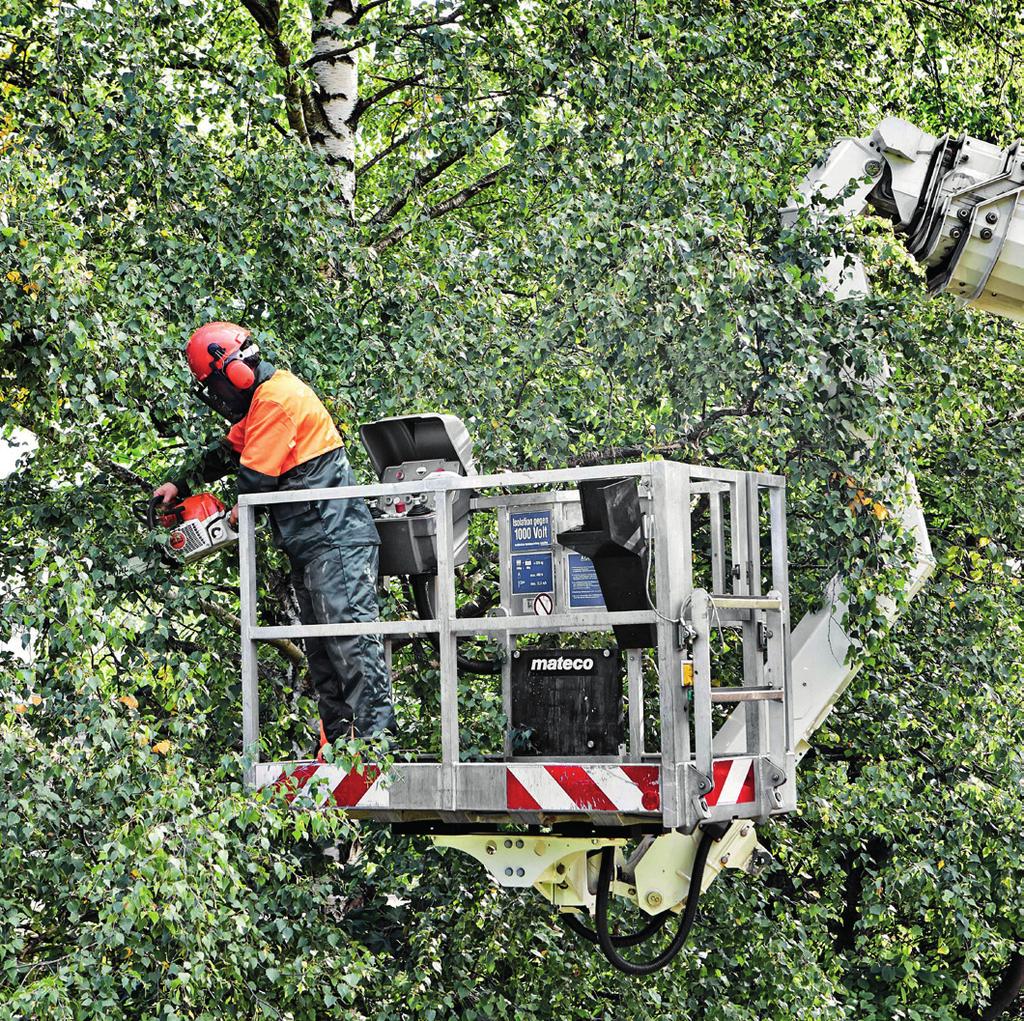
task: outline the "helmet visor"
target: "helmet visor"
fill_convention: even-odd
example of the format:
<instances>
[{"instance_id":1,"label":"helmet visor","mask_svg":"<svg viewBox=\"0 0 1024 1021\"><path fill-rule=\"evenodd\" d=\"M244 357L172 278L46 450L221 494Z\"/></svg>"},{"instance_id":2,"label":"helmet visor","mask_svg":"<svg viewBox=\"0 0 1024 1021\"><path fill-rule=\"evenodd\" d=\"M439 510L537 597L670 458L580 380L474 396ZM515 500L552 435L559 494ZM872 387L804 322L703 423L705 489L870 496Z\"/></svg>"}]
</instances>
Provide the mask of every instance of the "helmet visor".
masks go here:
<instances>
[{"instance_id":1,"label":"helmet visor","mask_svg":"<svg viewBox=\"0 0 1024 1021\"><path fill-rule=\"evenodd\" d=\"M217 413L232 423L240 421L247 414L252 401L253 389L241 390L234 386L220 370L211 373L203 383L196 384L195 391L199 399Z\"/></svg>"}]
</instances>

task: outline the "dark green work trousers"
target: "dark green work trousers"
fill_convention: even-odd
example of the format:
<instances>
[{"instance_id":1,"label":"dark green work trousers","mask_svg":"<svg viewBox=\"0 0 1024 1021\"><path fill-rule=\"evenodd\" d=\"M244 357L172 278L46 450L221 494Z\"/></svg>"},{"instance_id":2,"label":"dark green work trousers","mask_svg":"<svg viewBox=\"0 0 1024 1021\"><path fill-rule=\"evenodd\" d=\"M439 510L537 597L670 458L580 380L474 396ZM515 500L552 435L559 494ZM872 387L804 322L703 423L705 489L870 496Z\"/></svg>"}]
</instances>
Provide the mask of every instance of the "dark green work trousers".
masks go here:
<instances>
[{"instance_id":1,"label":"dark green work trousers","mask_svg":"<svg viewBox=\"0 0 1024 1021\"><path fill-rule=\"evenodd\" d=\"M367 737L396 729L389 678L380 637L367 635L351 637L305 638L305 645L310 671L318 696L320 717L328 740L332 742L350 736ZM306 624L342 623L377 620L379 614L375 588L378 568L378 547L373 544L329 549L306 564L292 563L291 579L298 601L301 621Z\"/></svg>"}]
</instances>

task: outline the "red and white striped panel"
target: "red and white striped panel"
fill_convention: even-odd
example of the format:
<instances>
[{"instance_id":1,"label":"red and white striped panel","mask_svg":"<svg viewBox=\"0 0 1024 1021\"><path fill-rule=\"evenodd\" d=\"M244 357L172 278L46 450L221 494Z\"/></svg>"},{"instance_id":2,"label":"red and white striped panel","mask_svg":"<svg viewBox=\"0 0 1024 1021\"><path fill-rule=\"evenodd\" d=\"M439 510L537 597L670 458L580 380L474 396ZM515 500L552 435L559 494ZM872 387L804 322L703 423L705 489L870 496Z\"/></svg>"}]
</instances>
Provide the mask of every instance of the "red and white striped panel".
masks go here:
<instances>
[{"instance_id":1,"label":"red and white striped panel","mask_svg":"<svg viewBox=\"0 0 1024 1021\"><path fill-rule=\"evenodd\" d=\"M752 803L756 800L755 783L754 758L738 758L729 760L717 760L713 762L713 789L704 797L709 807Z\"/></svg>"},{"instance_id":2,"label":"red and white striped panel","mask_svg":"<svg viewBox=\"0 0 1024 1021\"><path fill-rule=\"evenodd\" d=\"M389 804L389 793L378 766L370 764L365 766L362 772L353 769L347 772L334 765L315 762L302 763L290 773L282 772L274 782L276 786L283 786L287 791L286 798L290 802L315 779L316 803L321 806L331 803L343 808L386 808Z\"/></svg>"},{"instance_id":3,"label":"red and white striped panel","mask_svg":"<svg viewBox=\"0 0 1024 1021\"><path fill-rule=\"evenodd\" d=\"M656 812L660 809L659 768L654 766L635 766L544 764L506 766L507 808L513 811L576 812L581 810L638 813ZM709 807L748 804L756 801L754 758L739 758L713 762L713 789L704 797Z\"/></svg>"},{"instance_id":4,"label":"red and white striped panel","mask_svg":"<svg viewBox=\"0 0 1024 1021\"><path fill-rule=\"evenodd\" d=\"M657 812L660 806L659 768L655 766L614 765L517 764L506 767L507 808L514 811L575 812L582 810L609 812Z\"/></svg>"}]
</instances>

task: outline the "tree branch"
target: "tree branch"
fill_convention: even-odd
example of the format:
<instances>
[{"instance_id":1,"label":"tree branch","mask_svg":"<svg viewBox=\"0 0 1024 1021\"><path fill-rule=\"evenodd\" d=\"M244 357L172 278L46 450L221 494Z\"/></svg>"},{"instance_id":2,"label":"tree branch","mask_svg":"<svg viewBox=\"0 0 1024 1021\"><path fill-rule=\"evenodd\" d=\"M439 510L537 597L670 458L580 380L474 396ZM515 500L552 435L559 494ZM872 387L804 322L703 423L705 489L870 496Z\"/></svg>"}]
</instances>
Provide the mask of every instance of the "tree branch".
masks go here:
<instances>
[{"instance_id":1,"label":"tree branch","mask_svg":"<svg viewBox=\"0 0 1024 1021\"><path fill-rule=\"evenodd\" d=\"M99 459L99 465L109 473L123 482L143 488L149 489L153 486L149 481L125 466L115 461L105 458Z\"/></svg>"},{"instance_id":2,"label":"tree branch","mask_svg":"<svg viewBox=\"0 0 1024 1021\"><path fill-rule=\"evenodd\" d=\"M354 18L351 24L358 24L365 15L374 9L390 2L390 0L371 0L371 2L362 5L357 10Z\"/></svg>"},{"instance_id":3,"label":"tree branch","mask_svg":"<svg viewBox=\"0 0 1024 1021\"><path fill-rule=\"evenodd\" d=\"M420 125L412 129L390 143L357 169L357 177L363 174L379 162L396 151L422 133L424 127Z\"/></svg>"},{"instance_id":4,"label":"tree branch","mask_svg":"<svg viewBox=\"0 0 1024 1021\"><path fill-rule=\"evenodd\" d=\"M402 37L427 28L446 26L452 24L457 23L464 13L464 6L459 6L449 14L433 20L404 26L402 30Z\"/></svg>"},{"instance_id":5,"label":"tree branch","mask_svg":"<svg viewBox=\"0 0 1024 1021\"><path fill-rule=\"evenodd\" d=\"M841 865L847 873L844 882L842 914L837 923L832 925L834 941L834 950L838 953L852 953L856 948L856 932L862 911L862 899L869 866L878 867L885 864L892 855L892 847L879 837L870 836L862 853L855 847L848 848Z\"/></svg>"},{"instance_id":6,"label":"tree branch","mask_svg":"<svg viewBox=\"0 0 1024 1021\"><path fill-rule=\"evenodd\" d=\"M392 81L376 93L357 102L353 117L356 122L365 111L375 104L402 89L420 83L426 76L426 71Z\"/></svg>"},{"instance_id":7,"label":"tree branch","mask_svg":"<svg viewBox=\"0 0 1024 1021\"><path fill-rule=\"evenodd\" d=\"M717 409L709 413L680 439L674 442L654 447L637 446L608 448L602 451L592 451L570 459L569 466L588 466L607 462L609 459L617 461L626 458L634 458L652 454L662 455L679 452L689 448L705 435L715 423L725 418L747 416L754 412L757 400L764 387L766 381L763 377L752 391L744 404L737 407L729 407Z\"/></svg>"},{"instance_id":8,"label":"tree branch","mask_svg":"<svg viewBox=\"0 0 1024 1021\"><path fill-rule=\"evenodd\" d=\"M261 641L276 648L292 663L297 666L303 666L307 659L299 647L287 639L279 639L262 639ZM241 625L239 618L223 607L209 600L200 600L199 605L204 611L235 629L240 629Z\"/></svg>"},{"instance_id":9,"label":"tree branch","mask_svg":"<svg viewBox=\"0 0 1024 1021\"><path fill-rule=\"evenodd\" d=\"M373 224L381 224L389 222L404 208L413 194L437 178L453 165L467 155L471 147L467 145L458 147L442 154L434 160L416 171L408 189L386 206L379 209L371 217L369 222Z\"/></svg>"},{"instance_id":10,"label":"tree branch","mask_svg":"<svg viewBox=\"0 0 1024 1021\"><path fill-rule=\"evenodd\" d=\"M1009 1010L1018 999L1024 986L1024 956L1018 951L1012 955L1004 971L1000 982L992 992L989 1005L980 1015L981 1021L993 1021Z\"/></svg>"},{"instance_id":11,"label":"tree branch","mask_svg":"<svg viewBox=\"0 0 1024 1021\"><path fill-rule=\"evenodd\" d=\"M256 22L268 44L270 51L279 67L285 71L285 82L284 89L286 113L290 127L303 144L309 145L309 137L305 114L305 105L303 101L303 92L296 83L292 68L291 51L280 35L280 5L278 0L242 0L242 4Z\"/></svg>"},{"instance_id":12,"label":"tree branch","mask_svg":"<svg viewBox=\"0 0 1024 1021\"><path fill-rule=\"evenodd\" d=\"M323 62L332 62L340 58L345 57L368 44L369 40L364 40L350 46L338 48L317 53L301 62L298 66L303 69L310 69Z\"/></svg>"},{"instance_id":13,"label":"tree branch","mask_svg":"<svg viewBox=\"0 0 1024 1021\"><path fill-rule=\"evenodd\" d=\"M447 199L429 208L427 219L435 219L463 206L468 200L496 183L500 176L512 166L510 162L480 178L475 182L465 187Z\"/></svg>"},{"instance_id":14,"label":"tree branch","mask_svg":"<svg viewBox=\"0 0 1024 1021\"><path fill-rule=\"evenodd\" d=\"M509 163L485 175L441 202L427 208L417 222L421 222L436 219L463 206L468 200L491 186L511 167ZM411 225L397 228L380 238L374 246L379 252L403 239L416 225Z\"/></svg>"}]
</instances>

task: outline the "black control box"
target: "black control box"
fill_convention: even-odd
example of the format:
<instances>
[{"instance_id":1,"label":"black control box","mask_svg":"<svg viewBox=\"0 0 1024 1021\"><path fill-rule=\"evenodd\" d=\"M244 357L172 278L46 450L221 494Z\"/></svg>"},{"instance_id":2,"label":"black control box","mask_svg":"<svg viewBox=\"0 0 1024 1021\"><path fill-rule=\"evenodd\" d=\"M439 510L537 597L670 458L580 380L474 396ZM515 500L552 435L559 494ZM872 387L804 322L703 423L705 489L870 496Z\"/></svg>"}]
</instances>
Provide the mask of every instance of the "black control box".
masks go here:
<instances>
[{"instance_id":1,"label":"black control box","mask_svg":"<svg viewBox=\"0 0 1024 1021\"><path fill-rule=\"evenodd\" d=\"M518 649L511 659L511 711L512 749L514 755L565 756L617 755L625 739L624 728L621 659L615 649L539 648Z\"/></svg>"}]
</instances>

